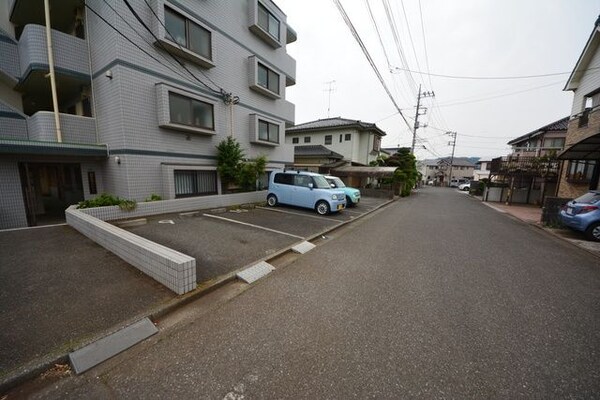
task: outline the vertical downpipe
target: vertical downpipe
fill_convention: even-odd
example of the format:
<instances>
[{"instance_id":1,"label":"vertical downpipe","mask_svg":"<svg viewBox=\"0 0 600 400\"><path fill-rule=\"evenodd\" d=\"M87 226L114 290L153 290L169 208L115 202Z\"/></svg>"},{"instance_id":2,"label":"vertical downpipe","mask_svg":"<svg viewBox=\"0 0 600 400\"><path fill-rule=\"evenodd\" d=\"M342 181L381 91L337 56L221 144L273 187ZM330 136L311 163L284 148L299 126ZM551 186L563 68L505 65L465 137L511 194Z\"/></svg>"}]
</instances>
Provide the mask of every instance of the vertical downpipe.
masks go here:
<instances>
[{"instance_id":1,"label":"vertical downpipe","mask_svg":"<svg viewBox=\"0 0 600 400\"><path fill-rule=\"evenodd\" d=\"M49 69L49 73L51 84L51 88L53 104L54 115L56 128L56 135L58 143L62 143L62 134L61 130L59 117L58 104L54 66L52 42L51 37L51 30L50 9L49 0L44 0L44 5L46 28L46 33L48 56Z\"/></svg>"}]
</instances>

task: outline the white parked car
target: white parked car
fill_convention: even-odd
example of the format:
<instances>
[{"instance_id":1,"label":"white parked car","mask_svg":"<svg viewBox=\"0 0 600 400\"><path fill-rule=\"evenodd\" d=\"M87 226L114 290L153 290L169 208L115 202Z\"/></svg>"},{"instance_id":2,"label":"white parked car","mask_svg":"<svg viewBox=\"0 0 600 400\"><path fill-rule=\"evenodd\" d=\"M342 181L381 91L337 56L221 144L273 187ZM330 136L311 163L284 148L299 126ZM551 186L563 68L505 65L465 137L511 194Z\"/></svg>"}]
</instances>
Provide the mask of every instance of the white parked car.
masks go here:
<instances>
[{"instance_id":1,"label":"white parked car","mask_svg":"<svg viewBox=\"0 0 600 400\"><path fill-rule=\"evenodd\" d=\"M466 183L465 183L458 185L458 189L462 191L469 191L470 189L470 182Z\"/></svg>"}]
</instances>

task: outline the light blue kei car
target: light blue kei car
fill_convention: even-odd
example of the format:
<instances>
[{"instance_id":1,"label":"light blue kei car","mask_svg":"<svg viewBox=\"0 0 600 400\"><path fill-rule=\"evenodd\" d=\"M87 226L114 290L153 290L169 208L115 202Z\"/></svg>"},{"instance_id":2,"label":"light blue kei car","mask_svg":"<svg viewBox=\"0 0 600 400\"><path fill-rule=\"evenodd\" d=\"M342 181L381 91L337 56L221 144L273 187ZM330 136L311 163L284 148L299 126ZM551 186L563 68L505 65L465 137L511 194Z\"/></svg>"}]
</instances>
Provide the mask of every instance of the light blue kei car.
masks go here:
<instances>
[{"instance_id":1,"label":"light blue kei car","mask_svg":"<svg viewBox=\"0 0 600 400\"><path fill-rule=\"evenodd\" d=\"M339 189L345 192L346 198L347 207L356 206L360 202L361 194L359 190L351 187L346 186L343 181L339 178L334 176L325 176L325 178L333 188Z\"/></svg>"},{"instance_id":2,"label":"light blue kei car","mask_svg":"<svg viewBox=\"0 0 600 400\"><path fill-rule=\"evenodd\" d=\"M564 225L578 231L584 232L588 240L596 241L600 241L600 191L593 190L569 202L563 206L560 212L560 218Z\"/></svg>"}]
</instances>

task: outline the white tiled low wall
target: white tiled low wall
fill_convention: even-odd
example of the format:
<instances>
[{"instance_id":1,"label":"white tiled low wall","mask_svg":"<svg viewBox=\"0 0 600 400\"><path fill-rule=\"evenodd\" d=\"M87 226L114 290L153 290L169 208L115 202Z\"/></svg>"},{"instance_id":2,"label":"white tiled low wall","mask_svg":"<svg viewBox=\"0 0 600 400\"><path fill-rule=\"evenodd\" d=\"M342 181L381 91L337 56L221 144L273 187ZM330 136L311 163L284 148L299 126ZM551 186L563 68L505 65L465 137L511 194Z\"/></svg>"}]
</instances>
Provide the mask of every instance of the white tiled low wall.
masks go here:
<instances>
[{"instance_id":1,"label":"white tiled low wall","mask_svg":"<svg viewBox=\"0 0 600 400\"><path fill-rule=\"evenodd\" d=\"M132 211L123 211L117 206L102 207L85 209L79 210L104 221L109 221L122 219L137 218L146 216L198 210L225 207L234 205L260 202L266 200L267 191L259 191L257 192L251 192L235 194L220 195L197 197L149 202L138 203L136 209Z\"/></svg>"},{"instance_id":2,"label":"white tiled low wall","mask_svg":"<svg viewBox=\"0 0 600 400\"><path fill-rule=\"evenodd\" d=\"M115 254L141 271L180 295L193 290L196 286L196 262L194 258L146 239L104 221L147 216L168 213L181 212L230 206L239 204L259 202L265 200L267 191L201 197L151 202L138 204L135 210L129 212L120 210L118 206L78 209L73 205L66 210L66 219L68 224L86 236Z\"/></svg>"}]
</instances>

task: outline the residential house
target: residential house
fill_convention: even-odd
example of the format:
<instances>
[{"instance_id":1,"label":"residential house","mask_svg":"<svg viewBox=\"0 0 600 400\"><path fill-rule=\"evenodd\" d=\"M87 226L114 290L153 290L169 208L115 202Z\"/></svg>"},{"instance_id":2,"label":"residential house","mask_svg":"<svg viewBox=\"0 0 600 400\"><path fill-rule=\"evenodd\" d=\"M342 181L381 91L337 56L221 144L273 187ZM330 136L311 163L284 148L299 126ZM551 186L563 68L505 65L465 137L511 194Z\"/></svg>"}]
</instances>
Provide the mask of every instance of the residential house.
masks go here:
<instances>
[{"instance_id":1,"label":"residential house","mask_svg":"<svg viewBox=\"0 0 600 400\"><path fill-rule=\"evenodd\" d=\"M560 163L556 158L558 153L564 148L567 126L569 118L565 117L512 140L507 143L513 146L513 152L507 156L494 158L490 164L490 177L501 188L489 188L484 195L484 199L491 199L513 203L521 203L542 205L546 196L552 196L556 194Z\"/></svg>"},{"instance_id":2,"label":"residential house","mask_svg":"<svg viewBox=\"0 0 600 400\"><path fill-rule=\"evenodd\" d=\"M302 145L294 147L294 167L298 169L327 174L332 169L346 164L342 155L333 151L322 145Z\"/></svg>"},{"instance_id":3,"label":"residential house","mask_svg":"<svg viewBox=\"0 0 600 400\"><path fill-rule=\"evenodd\" d=\"M511 156L528 157L554 156L564 149L565 140L567 132L567 128L569 117L564 117L529 133L521 136L508 142L512 147L512 151Z\"/></svg>"},{"instance_id":4,"label":"residential house","mask_svg":"<svg viewBox=\"0 0 600 400\"><path fill-rule=\"evenodd\" d=\"M600 165L600 16L596 22L592 32L568 80L564 90L573 91L574 96L567 133L565 150L559 155L559 159L566 161L561 171L558 192L558 197L571 198L577 197L592 189L599 189Z\"/></svg>"},{"instance_id":5,"label":"residential house","mask_svg":"<svg viewBox=\"0 0 600 400\"><path fill-rule=\"evenodd\" d=\"M285 100L287 86L295 84L296 61L286 53L286 45L296 40L296 34L286 21L286 16L272 0L250 0L243 2L213 2L189 0L135 0L106 2L101 0L51 0L50 21L44 21L44 2L37 0L7 0L0 3L0 203L0 229L28 226L61 219L66 206L105 192L140 201L155 193L164 199L219 194L221 186L216 167L216 145L230 135L240 142L248 158L265 154L270 170L293 163L293 148L285 144L284 129L294 124L294 105ZM51 31L51 48L46 41L46 24Z\"/></svg>"},{"instance_id":6,"label":"residential house","mask_svg":"<svg viewBox=\"0 0 600 400\"><path fill-rule=\"evenodd\" d=\"M417 162L417 167L422 176L423 183L431 183L437 186L448 186L453 179L462 179L469 180L473 179L475 165L469 159L461 157L456 157L453 159L448 157L444 158L432 159Z\"/></svg>"},{"instance_id":7,"label":"residential house","mask_svg":"<svg viewBox=\"0 0 600 400\"><path fill-rule=\"evenodd\" d=\"M365 166L376 159L381 153L381 140L386 134L373 123L368 123L360 121L345 119L337 117L303 123L286 129L286 143L296 146L315 145L322 145L334 152L342 155L348 165Z\"/></svg>"},{"instance_id":8,"label":"residential house","mask_svg":"<svg viewBox=\"0 0 600 400\"><path fill-rule=\"evenodd\" d=\"M475 163L475 167L473 173L473 180L476 181L480 181L483 179L489 179L490 173L490 167L491 161L487 160L483 161L484 160L480 160Z\"/></svg>"}]
</instances>

